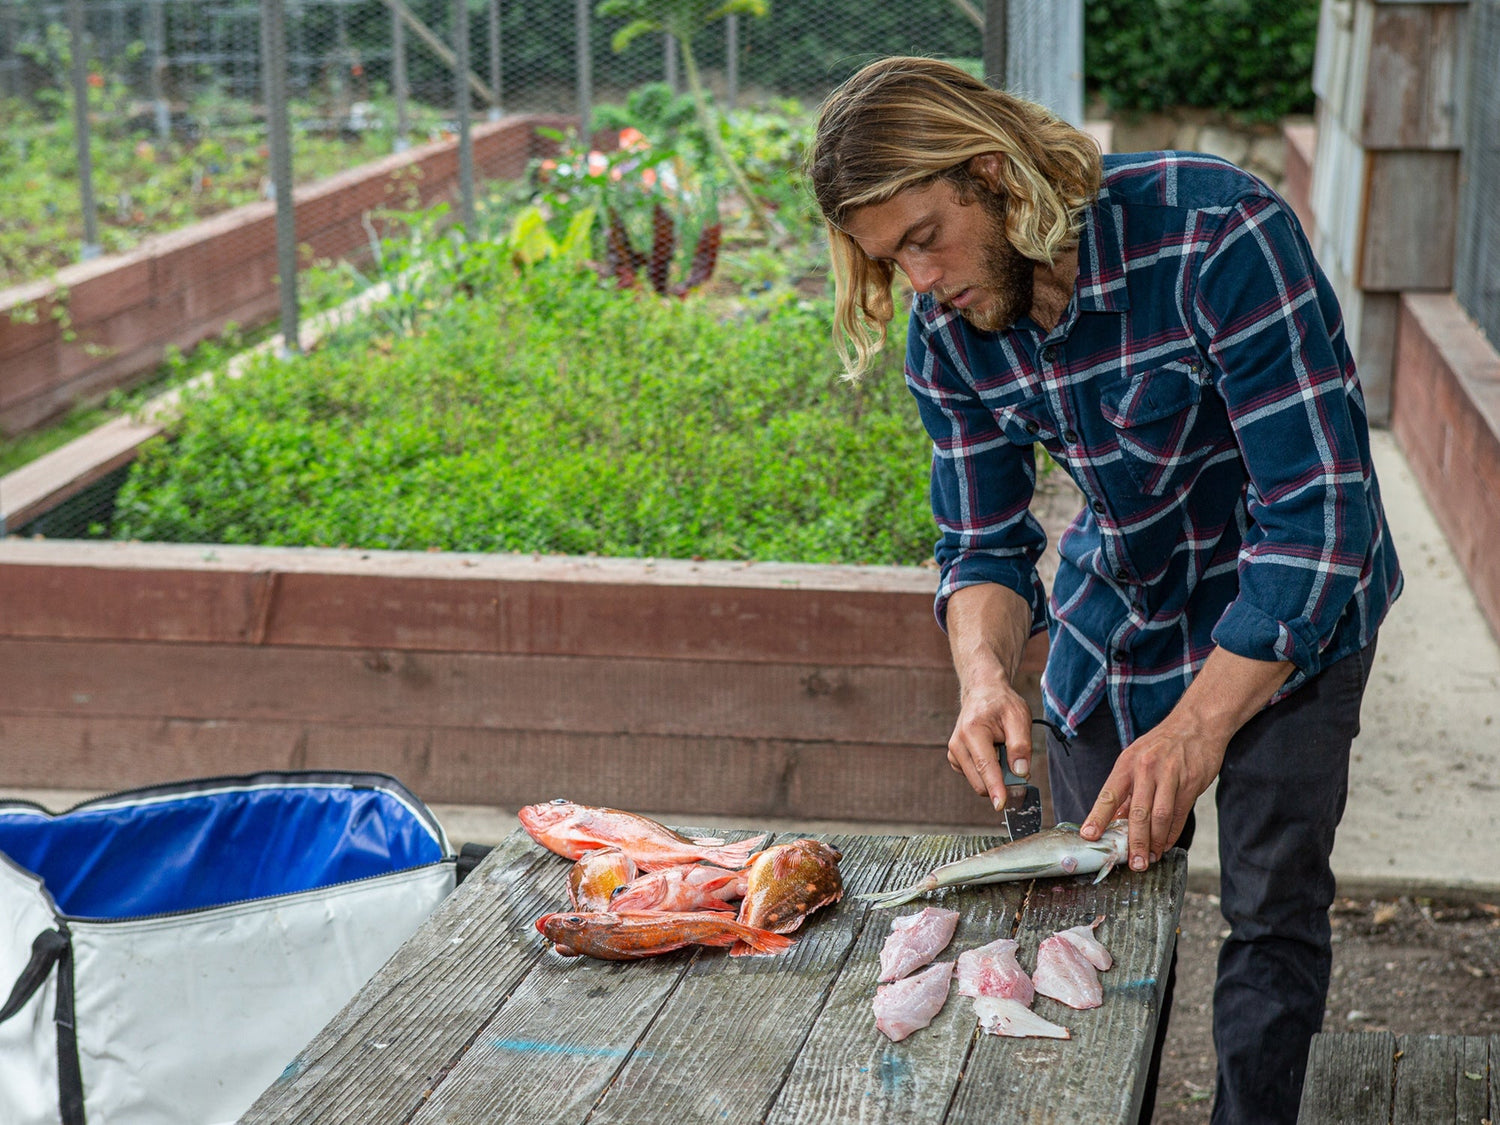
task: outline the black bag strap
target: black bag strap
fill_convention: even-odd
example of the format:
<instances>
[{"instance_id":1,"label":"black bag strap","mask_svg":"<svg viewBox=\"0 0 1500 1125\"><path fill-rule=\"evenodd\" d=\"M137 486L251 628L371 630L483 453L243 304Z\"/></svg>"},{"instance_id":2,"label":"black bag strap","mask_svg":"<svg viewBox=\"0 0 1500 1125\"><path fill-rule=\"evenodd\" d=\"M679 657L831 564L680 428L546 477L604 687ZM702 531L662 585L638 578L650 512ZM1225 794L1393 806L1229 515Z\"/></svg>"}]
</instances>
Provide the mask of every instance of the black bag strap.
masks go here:
<instances>
[{"instance_id":1,"label":"black bag strap","mask_svg":"<svg viewBox=\"0 0 1500 1125\"><path fill-rule=\"evenodd\" d=\"M33 942L31 959L17 980L4 1006L0 1008L0 1024L14 1016L26 1005L45 982L55 964L58 970L56 1013L59 1090L59 1110L63 1125L85 1125L84 1099L77 1043L74 1000L74 976L71 939L65 928L42 931Z\"/></svg>"}]
</instances>

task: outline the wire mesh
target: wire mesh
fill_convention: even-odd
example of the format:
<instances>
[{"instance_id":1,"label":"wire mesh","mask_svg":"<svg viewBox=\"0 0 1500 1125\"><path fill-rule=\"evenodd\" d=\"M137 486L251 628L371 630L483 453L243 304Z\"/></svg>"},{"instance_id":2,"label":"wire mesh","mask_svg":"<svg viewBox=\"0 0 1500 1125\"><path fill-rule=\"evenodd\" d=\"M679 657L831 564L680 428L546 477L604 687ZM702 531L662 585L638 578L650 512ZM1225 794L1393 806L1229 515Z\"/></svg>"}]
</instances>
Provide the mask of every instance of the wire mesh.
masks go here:
<instances>
[{"instance_id":1,"label":"wire mesh","mask_svg":"<svg viewBox=\"0 0 1500 1125\"><path fill-rule=\"evenodd\" d=\"M128 250L142 239L244 203L274 197L273 156L278 105L268 102L265 61L282 54L294 182L301 184L457 131L465 115L477 122L511 113L568 114L619 104L648 82L686 91L689 71L683 45L653 32L616 51L613 40L627 20L600 16L596 0L282 0L285 50L267 54L263 37L266 4L251 0L0 0L0 187L8 196L0 215L0 288L39 279L97 249L106 254ZM860 66L878 56L912 54L951 58L979 71L984 53L984 0L912 0L899 6L856 0L772 0L764 17L741 15L713 22L688 45L706 88L723 108L749 108L793 98L809 109ZM1057 50L1058 34L1081 37L1081 19L1058 31L1048 19L1069 13L1082 1L1008 0L1022 35L1009 54L1032 97L1058 97L1032 54ZM9 533L85 536L108 525L116 477L53 515ZM1069 65L1061 83L1081 86L1077 66ZM1058 58L1081 57L1081 38ZM1077 119L1069 102L1047 104Z\"/></svg>"}]
</instances>

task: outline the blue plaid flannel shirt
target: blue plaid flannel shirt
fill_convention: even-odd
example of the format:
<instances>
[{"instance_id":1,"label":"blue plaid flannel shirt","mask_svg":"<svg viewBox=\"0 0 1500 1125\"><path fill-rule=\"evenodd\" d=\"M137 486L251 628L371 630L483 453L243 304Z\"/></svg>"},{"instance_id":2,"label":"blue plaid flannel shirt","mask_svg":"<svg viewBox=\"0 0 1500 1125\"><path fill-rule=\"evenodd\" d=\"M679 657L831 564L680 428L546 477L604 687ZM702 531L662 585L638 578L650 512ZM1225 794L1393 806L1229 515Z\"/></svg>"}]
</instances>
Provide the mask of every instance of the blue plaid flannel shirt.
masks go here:
<instances>
[{"instance_id":1,"label":"blue plaid flannel shirt","mask_svg":"<svg viewBox=\"0 0 1500 1125\"><path fill-rule=\"evenodd\" d=\"M999 582L1030 600L1034 632L1049 627L1051 647L1042 687L1047 716L1071 735L1102 700L1111 708L1123 746L1164 718L1215 645L1251 659L1291 661L1295 667L1273 704L1327 665L1367 645L1403 584L1372 467L1365 407L1335 296L1289 207L1261 182L1224 161L1198 154L1157 152L1105 156L1103 185L1082 229L1075 294L1058 326L1046 333L1028 317L1000 333L980 332L924 293L912 302L905 374L934 447L930 498L939 529L937 616L942 624L950 595L968 584ZM1059 568L1049 602L1034 567L1047 541L1031 512L1037 442L1071 475L1084 493L1085 509L1059 539Z\"/></svg>"}]
</instances>

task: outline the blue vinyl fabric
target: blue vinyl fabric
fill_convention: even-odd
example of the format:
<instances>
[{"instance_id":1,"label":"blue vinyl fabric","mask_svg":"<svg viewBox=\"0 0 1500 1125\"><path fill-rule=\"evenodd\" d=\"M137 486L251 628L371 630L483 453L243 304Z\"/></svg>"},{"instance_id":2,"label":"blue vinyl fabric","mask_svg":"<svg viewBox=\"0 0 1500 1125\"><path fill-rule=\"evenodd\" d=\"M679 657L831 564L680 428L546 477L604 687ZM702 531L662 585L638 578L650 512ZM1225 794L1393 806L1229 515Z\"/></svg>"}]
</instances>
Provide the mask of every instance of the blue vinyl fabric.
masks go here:
<instances>
[{"instance_id":1,"label":"blue vinyl fabric","mask_svg":"<svg viewBox=\"0 0 1500 1125\"><path fill-rule=\"evenodd\" d=\"M279 775L212 781L100 798L56 815L26 802L0 806L0 853L40 878L62 914L70 917L115 920L203 908L304 891L421 866L447 859L447 843L435 821L423 818L420 803L391 778L390 789L363 777L360 781L317 780L293 781Z\"/></svg>"}]
</instances>

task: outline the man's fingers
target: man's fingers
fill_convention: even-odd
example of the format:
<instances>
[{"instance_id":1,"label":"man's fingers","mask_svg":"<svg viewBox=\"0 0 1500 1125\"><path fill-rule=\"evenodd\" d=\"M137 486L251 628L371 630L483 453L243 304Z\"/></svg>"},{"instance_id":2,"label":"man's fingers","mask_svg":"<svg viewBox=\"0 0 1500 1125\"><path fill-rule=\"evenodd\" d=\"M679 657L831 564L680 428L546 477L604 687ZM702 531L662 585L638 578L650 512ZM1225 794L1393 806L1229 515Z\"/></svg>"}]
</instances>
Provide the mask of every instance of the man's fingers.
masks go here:
<instances>
[{"instance_id":1,"label":"man's fingers","mask_svg":"<svg viewBox=\"0 0 1500 1125\"><path fill-rule=\"evenodd\" d=\"M1111 821L1115 819L1116 811L1129 795L1128 789L1116 796L1112 776L1102 789L1095 803L1080 828L1080 836L1086 840L1097 840Z\"/></svg>"}]
</instances>

